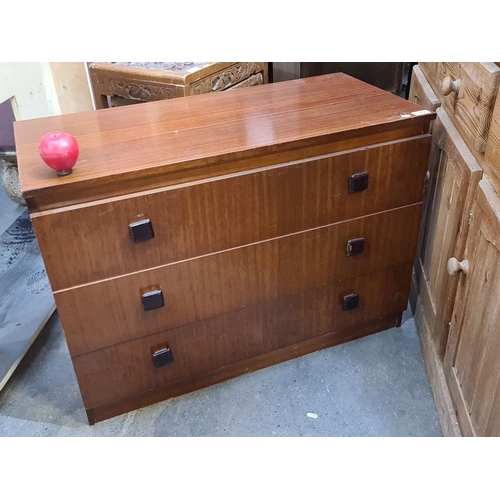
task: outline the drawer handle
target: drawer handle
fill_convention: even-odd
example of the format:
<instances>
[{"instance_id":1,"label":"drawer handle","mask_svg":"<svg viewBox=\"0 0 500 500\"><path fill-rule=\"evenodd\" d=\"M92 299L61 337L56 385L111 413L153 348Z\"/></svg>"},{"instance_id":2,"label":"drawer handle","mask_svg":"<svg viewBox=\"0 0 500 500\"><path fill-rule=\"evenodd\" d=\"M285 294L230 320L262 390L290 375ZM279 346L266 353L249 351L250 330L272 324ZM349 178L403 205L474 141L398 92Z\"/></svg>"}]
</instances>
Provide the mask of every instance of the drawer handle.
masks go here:
<instances>
[{"instance_id":1,"label":"drawer handle","mask_svg":"<svg viewBox=\"0 0 500 500\"><path fill-rule=\"evenodd\" d=\"M154 233L152 223L148 218L144 220L139 221L129 224L129 228L132 239L135 242L141 242L149 240L154 238Z\"/></svg>"},{"instance_id":2,"label":"drawer handle","mask_svg":"<svg viewBox=\"0 0 500 500\"><path fill-rule=\"evenodd\" d=\"M467 260L460 261L453 257L448 260L447 265L447 271L450 276L455 276L461 272L465 275L467 275L469 271L469 264Z\"/></svg>"},{"instance_id":3,"label":"drawer handle","mask_svg":"<svg viewBox=\"0 0 500 500\"><path fill-rule=\"evenodd\" d=\"M152 353L153 362L155 367L158 368L168 365L174 361L173 355L171 349L167 347L156 351Z\"/></svg>"},{"instance_id":4,"label":"drawer handle","mask_svg":"<svg viewBox=\"0 0 500 500\"><path fill-rule=\"evenodd\" d=\"M352 175L349 179L349 192L354 193L366 190L368 187L368 177L369 177L367 172L357 173Z\"/></svg>"},{"instance_id":5,"label":"drawer handle","mask_svg":"<svg viewBox=\"0 0 500 500\"><path fill-rule=\"evenodd\" d=\"M442 82L441 91L444 96L448 96L451 92L456 92L454 93L458 94L460 87L461 81L460 79L454 80L453 80L449 77L445 77Z\"/></svg>"},{"instance_id":6,"label":"drawer handle","mask_svg":"<svg viewBox=\"0 0 500 500\"><path fill-rule=\"evenodd\" d=\"M347 256L353 256L362 254L364 250L364 246L365 240L364 238L356 238L348 240L347 247Z\"/></svg>"},{"instance_id":7,"label":"drawer handle","mask_svg":"<svg viewBox=\"0 0 500 500\"><path fill-rule=\"evenodd\" d=\"M145 311L149 311L157 309L164 307L164 302L162 290L158 289L159 290L154 290L146 292L142 294L142 301L143 307Z\"/></svg>"},{"instance_id":8,"label":"drawer handle","mask_svg":"<svg viewBox=\"0 0 500 500\"><path fill-rule=\"evenodd\" d=\"M359 294L350 294L343 297L343 311L347 311L355 309L359 306Z\"/></svg>"}]
</instances>

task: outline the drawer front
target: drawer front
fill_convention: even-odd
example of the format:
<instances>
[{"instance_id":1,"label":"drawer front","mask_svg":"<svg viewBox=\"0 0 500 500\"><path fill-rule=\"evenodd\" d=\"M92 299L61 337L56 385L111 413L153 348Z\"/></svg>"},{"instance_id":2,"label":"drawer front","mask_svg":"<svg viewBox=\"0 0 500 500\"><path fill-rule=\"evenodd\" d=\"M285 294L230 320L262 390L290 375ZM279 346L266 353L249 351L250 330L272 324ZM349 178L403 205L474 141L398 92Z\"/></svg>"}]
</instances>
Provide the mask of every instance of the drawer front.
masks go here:
<instances>
[{"instance_id":1,"label":"drawer front","mask_svg":"<svg viewBox=\"0 0 500 500\"><path fill-rule=\"evenodd\" d=\"M72 358L86 409L136 395L180 381L189 381L222 367L332 332L365 325L380 318L399 314L406 309L412 265L409 263L376 273L298 294L252 305L227 314L93 352ZM343 311L344 296L359 294L359 303L355 309ZM157 353L158 364L163 366L154 366L153 353Z\"/></svg>"},{"instance_id":2,"label":"drawer front","mask_svg":"<svg viewBox=\"0 0 500 500\"><path fill-rule=\"evenodd\" d=\"M430 146L430 135L422 136L359 149L348 152L191 183L145 194L34 214L32 219L51 285L55 291L187 259L403 206L421 202ZM137 239L133 240L130 225L139 224ZM357 174L368 173L368 185ZM350 193L352 183L360 191Z\"/></svg>"},{"instance_id":3,"label":"drawer front","mask_svg":"<svg viewBox=\"0 0 500 500\"><path fill-rule=\"evenodd\" d=\"M492 114L498 90L500 74L500 69L496 64L489 62L484 63L474 62L453 63L449 62L440 62L436 63L418 63L422 70L433 87L445 110L450 114L452 119L462 134L469 147L482 155L485 151L491 122Z\"/></svg>"},{"instance_id":4,"label":"drawer front","mask_svg":"<svg viewBox=\"0 0 500 500\"><path fill-rule=\"evenodd\" d=\"M75 355L222 314L258 302L266 301L320 287L356 276L370 273L414 260L422 204L411 206L263 242L93 284L55 293L57 307L71 353Z\"/></svg>"},{"instance_id":5,"label":"drawer front","mask_svg":"<svg viewBox=\"0 0 500 500\"><path fill-rule=\"evenodd\" d=\"M251 86L256 84L267 83L267 63L257 62L239 62L231 66L220 71L209 75L204 78L199 78L189 85L186 94L189 95L203 94L218 91L229 90L235 86L243 83L253 76L259 75L260 79L257 83L254 78Z\"/></svg>"},{"instance_id":6,"label":"drawer front","mask_svg":"<svg viewBox=\"0 0 500 500\"><path fill-rule=\"evenodd\" d=\"M248 78L233 86L228 88L227 91L230 91L242 88L251 87L251 86L260 85L264 83L264 74L262 73L258 73L252 75Z\"/></svg>"}]
</instances>

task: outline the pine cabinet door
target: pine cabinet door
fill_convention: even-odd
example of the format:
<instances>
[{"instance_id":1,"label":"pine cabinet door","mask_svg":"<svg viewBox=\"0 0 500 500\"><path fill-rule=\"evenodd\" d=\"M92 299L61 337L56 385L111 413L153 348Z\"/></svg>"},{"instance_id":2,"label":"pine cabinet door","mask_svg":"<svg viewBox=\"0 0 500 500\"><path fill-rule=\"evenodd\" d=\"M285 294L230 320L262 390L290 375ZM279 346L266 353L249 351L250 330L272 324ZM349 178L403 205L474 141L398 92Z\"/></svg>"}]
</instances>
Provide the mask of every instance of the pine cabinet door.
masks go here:
<instances>
[{"instance_id":1,"label":"pine cabinet door","mask_svg":"<svg viewBox=\"0 0 500 500\"><path fill-rule=\"evenodd\" d=\"M415 269L415 276L425 319L435 348L440 358L444 356L458 280L452 278L447 274L446 267L449 258L462 255L467 237L470 209L477 190L478 183L482 176L482 170L462 139L443 108L438 108L432 134L433 138L427 185L425 194L421 235Z\"/></svg>"},{"instance_id":2,"label":"pine cabinet door","mask_svg":"<svg viewBox=\"0 0 500 500\"><path fill-rule=\"evenodd\" d=\"M452 279L456 281L458 288L452 317L448 344L443 365L447 381L457 414L459 425L464 436L500 436L500 199L487 179L480 180L476 201L472 209L472 218L466 247L462 256L449 259L447 267Z\"/></svg>"}]
</instances>

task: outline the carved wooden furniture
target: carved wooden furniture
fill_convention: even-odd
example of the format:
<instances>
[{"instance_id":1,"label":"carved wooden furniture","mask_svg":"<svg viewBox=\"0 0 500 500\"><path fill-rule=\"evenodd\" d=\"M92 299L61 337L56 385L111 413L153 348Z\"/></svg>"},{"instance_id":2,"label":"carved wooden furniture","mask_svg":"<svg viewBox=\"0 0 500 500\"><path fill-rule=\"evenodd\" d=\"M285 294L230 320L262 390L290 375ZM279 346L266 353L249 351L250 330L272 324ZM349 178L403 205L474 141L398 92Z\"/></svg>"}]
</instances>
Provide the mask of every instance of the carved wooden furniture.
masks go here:
<instances>
[{"instance_id":1,"label":"carved wooden furniture","mask_svg":"<svg viewBox=\"0 0 500 500\"><path fill-rule=\"evenodd\" d=\"M396 326L407 305L421 213L424 182L430 147L429 124L435 115L421 107L341 73L254 87L235 92L215 93L15 124L21 183L43 255L90 423L320 349ZM45 132L56 129L67 131L80 141L80 158L71 175L59 178L41 164L37 142Z\"/></svg>"},{"instance_id":2,"label":"carved wooden furniture","mask_svg":"<svg viewBox=\"0 0 500 500\"><path fill-rule=\"evenodd\" d=\"M412 291L416 325L420 334L425 359L444 433L449 436L463 435L500 436L500 399L496 394L500 372L498 336L500 293L500 257L498 236L500 199L498 195L500 172L500 161L495 159L498 141L498 120L500 116L500 103L498 91L500 69L495 63L420 63L414 69L415 85L425 90L429 100L413 99L427 106L438 97L441 104L433 128L433 145L424 205L424 218L420 239L422 243L415 266L415 278ZM410 93L410 99L419 93Z\"/></svg>"},{"instance_id":3,"label":"carved wooden furniture","mask_svg":"<svg viewBox=\"0 0 500 500\"><path fill-rule=\"evenodd\" d=\"M213 62L202 63L190 62L131 62L99 63L89 64L89 70L96 108L100 109L134 103L147 102L212 92L230 90L268 83L268 63L262 62L239 62L235 63Z\"/></svg>"}]
</instances>

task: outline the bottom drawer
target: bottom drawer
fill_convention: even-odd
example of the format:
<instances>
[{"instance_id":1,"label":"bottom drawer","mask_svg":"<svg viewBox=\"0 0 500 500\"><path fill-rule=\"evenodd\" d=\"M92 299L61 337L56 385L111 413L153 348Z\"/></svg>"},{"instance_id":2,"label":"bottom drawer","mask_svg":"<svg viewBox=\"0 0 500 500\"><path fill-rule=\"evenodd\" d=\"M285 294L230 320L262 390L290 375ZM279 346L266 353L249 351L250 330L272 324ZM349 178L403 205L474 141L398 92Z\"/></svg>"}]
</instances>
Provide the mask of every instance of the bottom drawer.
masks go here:
<instances>
[{"instance_id":1,"label":"bottom drawer","mask_svg":"<svg viewBox=\"0 0 500 500\"><path fill-rule=\"evenodd\" d=\"M217 370L217 377L209 383L214 383L264 366L257 357L334 332L335 338L329 345L343 342L360 335L345 332L354 328L363 328L384 318L394 317L406 310L412 267L412 262L358 277L293 295L250 305L229 313L73 357L73 362L86 410L104 405L120 407L120 401L128 399L125 412L141 406L147 391L157 391L158 396L147 404L164 399L157 390L181 383L192 382ZM163 355L165 362L172 355L173 360L158 368L153 361L153 353L166 349L171 350ZM290 349L288 359L304 354L300 349ZM233 373L230 367L242 362L247 364L237 373ZM266 366L283 360L269 358ZM132 401L137 397L137 405ZM359 298L356 306L356 293Z\"/></svg>"}]
</instances>

